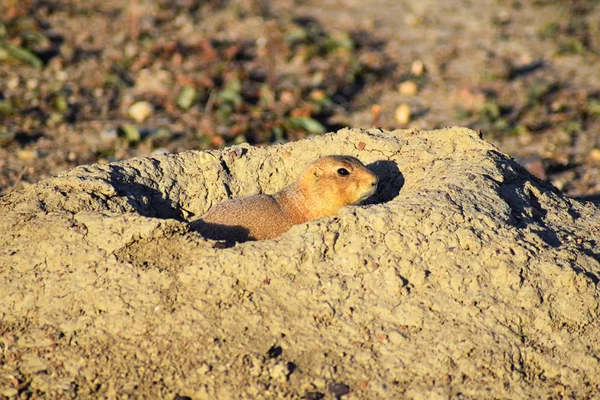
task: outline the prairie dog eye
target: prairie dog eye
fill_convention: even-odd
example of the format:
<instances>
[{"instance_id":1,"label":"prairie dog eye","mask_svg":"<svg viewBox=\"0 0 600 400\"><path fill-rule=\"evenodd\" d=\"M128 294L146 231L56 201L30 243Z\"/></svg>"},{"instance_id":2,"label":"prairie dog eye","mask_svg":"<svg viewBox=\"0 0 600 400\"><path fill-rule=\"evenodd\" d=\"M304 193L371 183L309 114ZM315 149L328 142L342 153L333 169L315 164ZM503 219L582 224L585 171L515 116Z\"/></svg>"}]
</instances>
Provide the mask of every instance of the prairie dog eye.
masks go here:
<instances>
[{"instance_id":1,"label":"prairie dog eye","mask_svg":"<svg viewBox=\"0 0 600 400\"><path fill-rule=\"evenodd\" d=\"M345 168L339 168L337 171L338 174L342 176L346 176L350 174L350 172Z\"/></svg>"}]
</instances>

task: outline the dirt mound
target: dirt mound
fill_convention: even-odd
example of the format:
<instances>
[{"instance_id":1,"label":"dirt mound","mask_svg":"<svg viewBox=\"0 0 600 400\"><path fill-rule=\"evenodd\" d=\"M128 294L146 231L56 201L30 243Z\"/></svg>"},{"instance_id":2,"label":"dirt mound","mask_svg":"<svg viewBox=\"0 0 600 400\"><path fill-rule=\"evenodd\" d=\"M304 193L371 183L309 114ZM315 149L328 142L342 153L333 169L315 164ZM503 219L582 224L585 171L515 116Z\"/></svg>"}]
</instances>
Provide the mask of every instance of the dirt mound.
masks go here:
<instances>
[{"instance_id":1,"label":"dirt mound","mask_svg":"<svg viewBox=\"0 0 600 400\"><path fill-rule=\"evenodd\" d=\"M235 147L222 151L190 152L78 168L0 199L0 348L0 396L43 396L47 398L89 397L294 398L334 398L350 391L349 398L446 398L591 396L600 390L600 291L600 212L595 206L570 200L535 178L471 130L454 128L432 131L345 130L290 144L265 148ZM277 240L245 243L226 248L191 231L189 223L225 197L277 191L292 181L308 162L332 152L357 156L380 176L381 187L371 205L345 208L339 215L296 226Z\"/></svg>"}]
</instances>

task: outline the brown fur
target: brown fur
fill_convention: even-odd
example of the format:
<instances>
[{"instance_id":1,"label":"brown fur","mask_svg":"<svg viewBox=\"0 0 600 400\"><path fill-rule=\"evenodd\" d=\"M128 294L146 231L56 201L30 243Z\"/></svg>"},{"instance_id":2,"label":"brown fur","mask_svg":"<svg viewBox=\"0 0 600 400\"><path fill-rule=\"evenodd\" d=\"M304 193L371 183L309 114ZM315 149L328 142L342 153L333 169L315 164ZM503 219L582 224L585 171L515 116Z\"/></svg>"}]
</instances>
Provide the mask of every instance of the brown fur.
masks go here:
<instances>
[{"instance_id":1,"label":"brown fur","mask_svg":"<svg viewBox=\"0 0 600 400\"><path fill-rule=\"evenodd\" d=\"M378 178L355 157L334 155L321 158L309 165L295 182L274 195L257 195L224 201L211 209L201 217L199 229L206 237L219 240L229 240L238 241L267 239L276 237L290 229L293 225L328 216L334 215L344 206L358 203L373 194L377 186ZM342 175L337 171L344 167L350 174Z\"/></svg>"}]
</instances>

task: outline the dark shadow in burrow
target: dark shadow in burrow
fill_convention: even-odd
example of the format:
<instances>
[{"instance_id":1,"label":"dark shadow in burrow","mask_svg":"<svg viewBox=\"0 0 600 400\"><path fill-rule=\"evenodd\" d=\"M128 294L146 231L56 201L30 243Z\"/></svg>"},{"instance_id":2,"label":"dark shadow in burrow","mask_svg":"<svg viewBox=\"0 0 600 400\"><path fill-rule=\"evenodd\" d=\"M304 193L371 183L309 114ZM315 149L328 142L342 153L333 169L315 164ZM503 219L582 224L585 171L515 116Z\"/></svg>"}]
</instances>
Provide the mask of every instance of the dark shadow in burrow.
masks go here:
<instances>
[{"instance_id":1,"label":"dark shadow in burrow","mask_svg":"<svg viewBox=\"0 0 600 400\"><path fill-rule=\"evenodd\" d=\"M376 193L364 202L364 204L378 204L388 202L394 199L399 193L405 182L403 174L400 171L396 162L384 160L382 161L377 161L368 165L367 168L378 176L379 182Z\"/></svg>"}]
</instances>

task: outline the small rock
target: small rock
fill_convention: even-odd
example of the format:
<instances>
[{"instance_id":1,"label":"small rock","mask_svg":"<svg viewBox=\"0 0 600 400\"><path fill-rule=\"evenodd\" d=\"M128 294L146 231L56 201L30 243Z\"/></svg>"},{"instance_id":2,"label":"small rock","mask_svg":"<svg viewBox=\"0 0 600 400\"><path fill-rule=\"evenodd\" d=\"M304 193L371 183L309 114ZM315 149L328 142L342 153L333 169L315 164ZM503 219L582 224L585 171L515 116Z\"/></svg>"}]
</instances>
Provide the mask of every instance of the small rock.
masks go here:
<instances>
[{"instance_id":1,"label":"small rock","mask_svg":"<svg viewBox=\"0 0 600 400\"><path fill-rule=\"evenodd\" d=\"M6 389L5 389L1 392L2 396L7 398L16 397L18 394L18 390L14 388L8 388Z\"/></svg>"},{"instance_id":2,"label":"small rock","mask_svg":"<svg viewBox=\"0 0 600 400\"><path fill-rule=\"evenodd\" d=\"M129 58L131 58L135 57L138 52L138 49L136 44L134 43L129 43L125 45L124 50L125 55Z\"/></svg>"},{"instance_id":3,"label":"small rock","mask_svg":"<svg viewBox=\"0 0 600 400\"><path fill-rule=\"evenodd\" d=\"M23 150L18 150L16 154L19 159L23 161L32 161L36 159L37 158L37 154L36 152L32 150L25 149Z\"/></svg>"},{"instance_id":4,"label":"small rock","mask_svg":"<svg viewBox=\"0 0 600 400\"><path fill-rule=\"evenodd\" d=\"M19 87L20 83L20 78L17 76L10 78L6 83L8 89L12 90L16 90Z\"/></svg>"},{"instance_id":5,"label":"small rock","mask_svg":"<svg viewBox=\"0 0 600 400\"><path fill-rule=\"evenodd\" d=\"M401 125L406 125L411 119L411 112L410 107L408 104L404 103L399 106L396 109L394 114L394 118L397 123Z\"/></svg>"},{"instance_id":6,"label":"small rock","mask_svg":"<svg viewBox=\"0 0 600 400\"><path fill-rule=\"evenodd\" d=\"M591 150L588 156L588 160L596 163L600 162L600 149L595 148Z\"/></svg>"},{"instance_id":7,"label":"small rock","mask_svg":"<svg viewBox=\"0 0 600 400\"><path fill-rule=\"evenodd\" d=\"M269 369L270 375L272 379L277 380L282 382L286 381L289 374L289 370L287 366L282 364L278 364Z\"/></svg>"},{"instance_id":8,"label":"small rock","mask_svg":"<svg viewBox=\"0 0 600 400\"><path fill-rule=\"evenodd\" d=\"M165 96L172 90L173 80L170 72L163 70L153 71L148 69L144 69L139 72L135 82L135 92L139 94L148 93Z\"/></svg>"},{"instance_id":9,"label":"small rock","mask_svg":"<svg viewBox=\"0 0 600 400\"><path fill-rule=\"evenodd\" d=\"M68 78L68 74L66 71L62 70L59 70L55 73L55 77L58 81L62 82L66 81Z\"/></svg>"},{"instance_id":10,"label":"small rock","mask_svg":"<svg viewBox=\"0 0 600 400\"><path fill-rule=\"evenodd\" d=\"M312 99L316 101L320 101L326 98L327 97L326 93L322 90L318 89L314 90L313 90L310 95Z\"/></svg>"},{"instance_id":11,"label":"small rock","mask_svg":"<svg viewBox=\"0 0 600 400\"><path fill-rule=\"evenodd\" d=\"M334 383L329 385L328 389L331 394L337 398L338 398L347 394L350 393L350 388L348 385L341 383Z\"/></svg>"},{"instance_id":12,"label":"small rock","mask_svg":"<svg viewBox=\"0 0 600 400\"><path fill-rule=\"evenodd\" d=\"M406 81L401 83L400 83L398 87L398 91L401 95L408 96L413 96L417 94L418 88L417 84L413 81Z\"/></svg>"},{"instance_id":13,"label":"small rock","mask_svg":"<svg viewBox=\"0 0 600 400\"><path fill-rule=\"evenodd\" d=\"M128 112L129 116L139 123L147 119L154 111L153 106L149 102L145 101L135 102L129 109Z\"/></svg>"},{"instance_id":14,"label":"small rock","mask_svg":"<svg viewBox=\"0 0 600 400\"><path fill-rule=\"evenodd\" d=\"M410 71L411 70L412 75L417 76L422 76L425 71L425 67L423 61L420 60L416 60L412 63Z\"/></svg>"},{"instance_id":15,"label":"small rock","mask_svg":"<svg viewBox=\"0 0 600 400\"><path fill-rule=\"evenodd\" d=\"M39 85L39 81L36 79L28 79L26 82L26 86L28 90L32 90L36 89Z\"/></svg>"},{"instance_id":16,"label":"small rock","mask_svg":"<svg viewBox=\"0 0 600 400\"><path fill-rule=\"evenodd\" d=\"M102 140L105 142L111 142L115 140L118 136L118 133L116 129L112 128L108 129L106 129L101 131L100 135Z\"/></svg>"},{"instance_id":17,"label":"small rock","mask_svg":"<svg viewBox=\"0 0 600 400\"><path fill-rule=\"evenodd\" d=\"M382 110L380 105L376 104L374 104L371 108L371 112L373 123L373 125L377 125L379 121L380 115L381 117L381 112Z\"/></svg>"}]
</instances>

